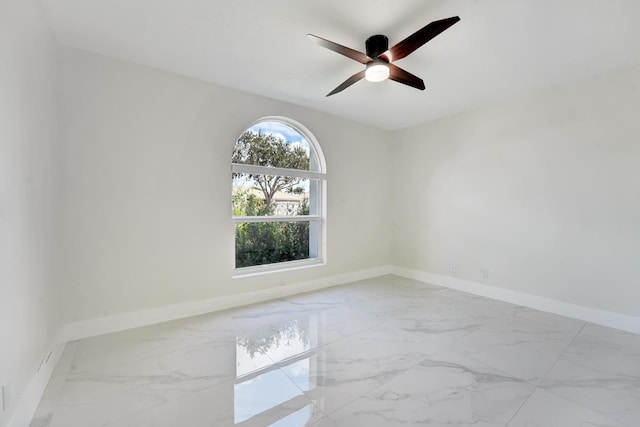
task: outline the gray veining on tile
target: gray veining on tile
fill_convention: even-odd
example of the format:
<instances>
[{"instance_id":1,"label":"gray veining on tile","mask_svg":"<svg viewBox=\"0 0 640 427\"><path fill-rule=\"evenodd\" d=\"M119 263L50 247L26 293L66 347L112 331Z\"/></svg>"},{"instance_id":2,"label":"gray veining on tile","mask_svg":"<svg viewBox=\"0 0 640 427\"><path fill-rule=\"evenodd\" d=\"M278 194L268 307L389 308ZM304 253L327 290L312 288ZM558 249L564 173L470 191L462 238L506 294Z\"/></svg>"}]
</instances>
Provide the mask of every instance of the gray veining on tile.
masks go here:
<instances>
[{"instance_id":1,"label":"gray veining on tile","mask_svg":"<svg viewBox=\"0 0 640 427\"><path fill-rule=\"evenodd\" d=\"M576 404L565 399L553 395L538 388L508 425L508 427L615 427L619 425L615 422L594 411Z\"/></svg>"},{"instance_id":2,"label":"gray veining on tile","mask_svg":"<svg viewBox=\"0 0 640 427\"><path fill-rule=\"evenodd\" d=\"M502 301L495 300L482 296L452 290L447 295L455 299L469 303L483 308L488 309L505 314L511 314L521 306Z\"/></svg>"},{"instance_id":3,"label":"gray veining on tile","mask_svg":"<svg viewBox=\"0 0 640 427\"><path fill-rule=\"evenodd\" d=\"M76 341L67 344L30 427L108 427L313 426L317 427L368 426L585 426L637 426L640 415L640 336L411 280L389 275L345 285L196 317Z\"/></svg>"},{"instance_id":4,"label":"gray veining on tile","mask_svg":"<svg viewBox=\"0 0 640 427\"><path fill-rule=\"evenodd\" d=\"M78 372L132 362L155 356L195 347L205 346L222 341L234 341L237 334L241 329L230 317L223 312L148 326L81 340L77 342L74 358L70 368L70 372Z\"/></svg>"},{"instance_id":5,"label":"gray veining on tile","mask_svg":"<svg viewBox=\"0 0 640 427\"><path fill-rule=\"evenodd\" d=\"M336 427L334 423L327 417L325 417L320 420L312 425L311 427Z\"/></svg>"},{"instance_id":6,"label":"gray veining on tile","mask_svg":"<svg viewBox=\"0 0 640 427\"><path fill-rule=\"evenodd\" d=\"M229 310L227 312L232 319L236 321L238 325L244 329L253 329L267 326L290 319L299 311L299 307L283 299L278 299L263 303L251 305Z\"/></svg>"},{"instance_id":7,"label":"gray veining on tile","mask_svg":"<svg viewBox=\"0 0 640 427\"><path fill-rule=\"evenodd\" d=\"M566 330L568 332L576 334L583 328L586 322L579 320L569 318L551 313L541 311L525 307L518 306L512 313L516 316L548 325L558 329Z\"/></svg>"},{"instance_id":8,"label":"gray veining on tile","mask_svg":"<svg viewBox=\"0 0 640 427\"><path fill-rule=\"evenodd\" d=\"M534 386L519 379L510 377L493 369L451 351L445 351L427 359L385 384L337 411L329 416L338 427L381 426L497 426L504 426L533 392Z\"/></svg>"},{"instance_id":9,"label":"gray veining on tile","mask_svg":"<svg viewBox=\"0 0 640 427\"><path fill-rule=\"evenodd\" d=\"M313 403L277 369L269 371L245 381L230 381L167 403L105 425L105 427L174 427L178 426L201 427L218 426L222 427L238 425L253 427L272 425L281 426L301 426L310 425L324 416Z\"/></svg>"},{"instance_id":10,"label":"gray veining on tile","mask_svg":"<svg viewBox=\"0 0 640 427\"><path fill-rule=\"evenodd\" d=\"M215 346L174 352L139 360L123 365L117 365L67 374L64 388L61 393L55 413L51 420L51 427L77 425L100 425L117 419L170 401L229 380L235 377L235 343L228 346Z\"/></svg>"},{"instance_id":11,"label":"gray veining on tile","mask_svg":"<svg viewBox=\"0 0 640 427\"><path fill-rule=\"evenodd\" d=\"M552 393L597 411L626 426L637 426L640 419L640 336L594 325L587 325L566 350L558 362L541 383L541 387Z\"/></svg>"},{"instance_id":12,"label":"gray veining on tile","mask_svg":"<svg viewBox=\"0 0 640 427\"><path fill-rule=\"evenodd\" d=\"M575 337L575 333L515 316L501 315L488 321L461 340L452 344L452 348L460 351L472 358L516 377L526 380L532 383L538 383L553 366L571 341Z\"/></svg>"},{"instance_id":13,"label":"gray veining on tile","mask_svg":"<svg viewBox=\"0 0 640 427\"><path fill-rule=\"evenodd\" d=\"M421 307L410 306L398 312L379 315L388 322L404 330L421 336L434 344L442 346L450 346L455 342L463 339L474 331L479 329L490 320L496 317L496 313L450 298L438 296L433 298Z\"/></svg>"},{"instance_id":14,"label":"gray veining on tile","mask_svg":"<svg viewBox=\"0 0 640 427\"><path fill-rule=\"evenodd\" d=\"M281 368L311 399L317 402L321 409L328 414L386 382L418 363L429 354L437 351L437 347L425 342L414 336L392 326L382 325L365 331L327 346L321 347L310 353L308 358Z\"/></svg>"}]
</instances>

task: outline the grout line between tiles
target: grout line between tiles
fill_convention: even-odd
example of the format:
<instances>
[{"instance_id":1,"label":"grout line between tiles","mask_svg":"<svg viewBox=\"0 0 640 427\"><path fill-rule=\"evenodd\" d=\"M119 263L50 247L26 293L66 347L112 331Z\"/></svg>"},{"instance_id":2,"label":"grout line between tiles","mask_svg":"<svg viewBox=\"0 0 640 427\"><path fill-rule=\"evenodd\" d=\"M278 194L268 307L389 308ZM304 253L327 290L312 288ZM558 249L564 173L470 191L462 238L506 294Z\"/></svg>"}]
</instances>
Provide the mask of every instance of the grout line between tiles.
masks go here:
<instances>
[{"instance_id":1,"label":"grout line between tiles","mask_svg":"<svg viewBox=\"0 0 640 427\"><path fill-rule=\"evenodd\" d=\"M531 398L536 391L538 390L538 386L535 386L529 395L512 415L505 425L505 427L509 427L509 426L513 420Z\"/></svg>"},{"instance_id":2,"label":"grout line between tiles","mask_svg":"<svg viewBox=\"0 0 640 427\"><path fill-rule=\"evenodd\" d=\"M553 370L567 350L586 326L588 322L584 322L582 326L575 334L569 342L565 345L564 349L560 352L558 357L556 360L540 379L538 383L538 385L542 383L546 378L549 373Z\"/></svg>"}]
</instances>

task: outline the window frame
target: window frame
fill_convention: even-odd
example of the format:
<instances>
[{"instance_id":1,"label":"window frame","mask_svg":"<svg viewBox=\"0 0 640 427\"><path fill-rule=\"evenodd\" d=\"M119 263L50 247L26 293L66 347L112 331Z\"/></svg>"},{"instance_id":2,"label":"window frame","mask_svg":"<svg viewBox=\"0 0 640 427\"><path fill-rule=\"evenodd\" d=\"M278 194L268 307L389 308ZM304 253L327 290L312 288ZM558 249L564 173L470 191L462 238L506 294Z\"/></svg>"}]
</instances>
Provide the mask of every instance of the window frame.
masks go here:
<instances>
[{"instance_id":1,"label":"window frame","mask_svg":"<svg viewBox=\"0 0 640 427\"><path fill-rule=\"evenodd\" d=\"M310 215L285 215L247 216L232 216L233 240L233 271L232 278L237 278L311 267L326 265L326 196L327 178L325 158L321 148L314 135L303 125L287 117L275 116L267 116L259 119L250 124L245 130L264 122L273 122L288 126L301 135L308 143L317 161L317 171L284 168L246 164L231 163L231 173L239 173L290 176L317 180L316 197L317 208L318 214ZM236 252L235 235L236 225L240 223L267 223L270 222L305 222L317 224L317 256L313 258L252 266L242 267L235 267Z\"/></svg>"}]
</instances>

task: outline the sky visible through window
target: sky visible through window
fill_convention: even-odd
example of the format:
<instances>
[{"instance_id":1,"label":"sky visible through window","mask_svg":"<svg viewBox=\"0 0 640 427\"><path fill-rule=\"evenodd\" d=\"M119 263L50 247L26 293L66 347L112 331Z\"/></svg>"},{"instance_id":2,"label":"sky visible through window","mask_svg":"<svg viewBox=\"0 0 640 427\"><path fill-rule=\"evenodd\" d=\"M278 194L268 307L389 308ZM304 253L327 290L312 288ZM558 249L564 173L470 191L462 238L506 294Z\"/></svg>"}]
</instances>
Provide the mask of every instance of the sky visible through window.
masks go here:
<instances>
[{"instance_id":1,"label":"sky visible through window","mask_svg":"<svg viewBox=\"0 0 640 427\"><path fill-rule=\"evenodd\" d=\"M295 130L286 124L275 122L261 122L249 128L249 130L258 133L260 131L265 134L270 134L280 138L293 145L302 147L309 156L310 152L310 147L308 142L304 138L304 137Z\"/></svg>"},{"instance_id":2,"label":"sky visible through window","mask_svg":"<svg viewBox=\"0 0 640 427\"><path fill-rule=\"evenodd\" d=\"M288 144L292 146L299 146L310 156L310 145L306 139L303 136L290 126L283 123L275 122L260 122L250 127L248 130L257 133L261 132L261 133L274 136L283 140ZM249 189L255 187L257 183L245 176L234 178L233 183L234 188L240 188ZM302 188L305 194L309 192L309 180L305 179L296 186Z\"/></svg>"},{"instance_id":3,"label":"sky visible through window","mask_svg":"<svg viewBox=\"0 0 640 427\"><path fill-rule=\"evenodd\" d=\"M236 252L235 267L241 268L318 258L321 227L317 218L321 202L319 193L322 183L322 177L311 172L320 172L318 154L312 148L311 141L294 127L285 122L265 120L251 126L239 136L233 154L232 175L233 179L232 196L232 214L234 219Z\"/></svg>"}]
</instances>

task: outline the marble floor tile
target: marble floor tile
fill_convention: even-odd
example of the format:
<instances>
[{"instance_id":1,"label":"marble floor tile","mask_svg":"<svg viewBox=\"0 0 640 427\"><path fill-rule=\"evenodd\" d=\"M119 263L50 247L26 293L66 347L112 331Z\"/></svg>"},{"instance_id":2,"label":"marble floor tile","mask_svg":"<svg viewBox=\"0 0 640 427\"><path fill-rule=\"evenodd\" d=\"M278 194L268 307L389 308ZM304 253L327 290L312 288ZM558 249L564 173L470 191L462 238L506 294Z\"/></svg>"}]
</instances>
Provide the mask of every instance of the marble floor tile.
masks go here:
<instances>
[{"instance_id":1,"label":"marble floor tile","mask_svg":"<svg viewBox=\"0 0 640 427\"><path fill-rule=\"evenodd\" d=\"M267 326L291 319L300 311L300 307L283 299L278 299L262 303L250 305L228 310L227 313L242 329L249 330Z\"/></svg>"},{"instance_id":2,"label":"marble floor tile","mask_svg":"<svg viewBox=\"0 0 640 427\"><path fill-rule=\"evenodd\" d=\"M571 341L575 336L574 332L560 329L541 323L510 315L502 315L489 320L480 327L465 336L464 340L455 341L451 347L478 361L493 367L510 375L523 379L532 383L537 384L553 366Z\"/></svg>"},{"instance_id":3,"label":"marble floor tile","mask_svg":"<svg viewBox=\"0 0 640 427\"><path fill-rule=\"evenodd\" d=\"M236 359L235 342L229 346L213 345L209 347L173 352L140 360L122 365L116 365L66 374L64 385L57 400L57 406L51 419L51 426L99 425L182 397L189 394L235 378Z\"/></svg>"},{"instance_id":4,"label":"marble floor tile","mask_svg":"<svg viewBox=\"0 0 640 427\"><path fill-rule=\"evenodd\" d=\"M585 326L586 322L580 320L569 318L551 313L541 311L526 307L519 306L511 312L516 316L548 325L558 329L566 330L568 332L576 334Z\"/></svg>"},{"instance_id":5,"label":"marble floor tile","mask_svg":"<svg viewBox=\"0 0 640 427\"><path fill-rule=\"evenodd\" d=\"M381 324L382 319L344 307L340 307L321 311L311 312L305 315L300 313L295 317L267 326L245 331L237 335L238 349L250 353L250 358L257 364L266 365L283 361L361 332Z\"/></svg>"},{"instance_id":6,"label":"marble floor tile","mask_svg":"<svg viewBox=\"0 0 640 427\"><path fill-rule=\"evenodd\" d=\"M399 280L393 276L383 276L379 278L355 282L347 288L343 286L332 289L350 308L371 314L392 313L398 313L410 307L420 307L438 296L437 290L441 288L431 285L414 281L407 282L408 279Z\"/></svg>"},{"instance_id":7,"label":"marble floor tile","mask_svg":"<svg viewBox=\"0 0 640 427\"><path fill-rule=\"evenodd\" d=\"M636 355L639 347L640 347L640 335L635 334L602 326L596 325L591 323L586 323L579 336L585 336L604 341L622 349L627 352L631 352L632 355Z\"/></svg>"},{"instance_id":8,"label":"marble floor tile","mask_svg":"<svg viewBox=\"0 0 640 427\"><path fill-rule=\"evenodd\" d=\"M286 376L276 369L264 372L252 377L223 383L216 386L152 408L104 425L104 427L208 427L212 426L221 427L241 425L249 427L268 426L278 426L287 427L311 425L325 416Z\"/></svg>"},{"instance_id":9,"label":"marble floor tile","mask_svg":"<svg viewBox=\"0 0 640 427\"><path fill-rule=\"evenodd\" d=\"M558 362L539 385L549 392L599 412L625 426L637 426L640 419L640 336L594 325L587 325L575 339L563 354Z\"/></svg>"},{"instance_id":10,"label":"marble floor tile","mask_svg":"<svg viewBox=\"0 0 640 427\"><path fill-rule=\"evenodd\" d=\"M489 321L497 317L495 313L452 298L439 296L431 299L426 303L419 307L412 305L399 312L381 314L377 315L386 322L407 331L421 336L432 343L441 346L448 346L479 329Z\"/></svg>"},{"instance_id":11,"label":"marble floor tile","mask_svg":"<svg viewBox=\"0 0 640 427\"><path fill-rule=\"evenodd\" d=\"M291 305L291 313L307 314L311 312L323 311L341 307L342 306L347 305L337 293L325 293L317 291L311 293L307 293L300 295L294 295L283 299Z\"/></svg>"},{"instance_id":12,"label":"marble floor tile","mask_svg":"<svg viewBox=\"0 0 640 427\"><path fill-rule=\"evenodd\" d=\"M510 377L489 367L450 351L444 351L429 358L395 378L330 415L337 427L400 426L505 426L534 390L534 386L519 379Z\"/></svg>"},{"instance_id":13,"label":"marble floor tile","mask_svg":"<svg viewBox=\"0 0 640 427\"><path fill-rule=\"evenodd\" d=\"M508 425L508 427L617 427L619 424L592 410L551 394L538 388L522 407Z\"/></svg>"},{"instance_id":14,"label":"marble floor tile","mask_svg":"<svg viewBox=\"0 0 640 427\"><path fill-rule=\"evenodd\" d=\"M510 303L496 300L481 296L458 291L451 291L447 296L475 305L484 309L490 310L506 314L511 314L520 306Z\"/></svg>"},{"instance_id":15,"label":"marble floor tile","mask_svg":"<svg viewBox=\"0 0 640 427\"><path fill-rule=\"evenodd\" d=\"M347 307L340 307L321 312L317 314L317 318L311 318L319 323L322 327L319 331L320 343L327 344L348 337L379 325L384 321L375 316L360 312Z\"/></svg>"},{"instance_id":16,"label":"marble floor tile","mask_svg":"<svg viewBox=\"0 0 640 427\"><path fill-rule=\"evenodd\" d=\"M364 284L371 284L372 286L391 287L395 289L406 289L408 290L413 289L417 291L428 290L434 292L438 292L446 290L447 288L416 280L390 274L371 279L364 280Z\"/></svg>"},{"instance_id":17,"label":"marble floor tile","mask_svg":"<svg viewBox=\"0 0 640 427\"><path fill-rule=\"evenodd\" d=\"M369 329L363 332L329 345L317 349L302 359L281 368L311 399L315 401L323 412L329 414L355 399L378 387L418 363L430 354L438 351L438 347L429 344L414 336L392 326L384 325Z\"/></svg>"},{"instance_id":18,"label":"marble floor tile","mask_svg":"<svg viewBox=\"0 0 640 427\"><path fill-rule=\"evenodd\" d=\"M241 329L226 313L215 313L207 316L201 316L153 325L85 339L78 341L69 370L71 372L78 372L132 362L159 355L195 347L208 345L210 342L233 341Z\"/></svg>"},{"instance_id":19,"label":"marble floor tile","mask_svg":"<svg viewBox=\"0 0 640 427\"><path fill-rule=\"evenodd\" d=\"M313 424L312 423L312 427L336 427L334 423L327 417L324 417L317 422Z\"/></svg>"},{"instance_id":20,"label":"marble floor tile","mask_svg":"<svg viewBox=\"0 0 640 427\"><path fill-rule=\"evenodd\" d=\"M233 309L67 343L30 427L108 427L313 426L317 427L370 426L507 426L638 426L640 407L640 337L551 314L482 298L408 279L390 275Z\"/></svg>"},{"instance_id":21,"label":"marble floor tile","mask_svg":"<svg viewBox=\"0 0 640 427\"><path fill-rule=\"evenodd\" d=\"M397 289L392 287L367 292L363 292L363 295L354 295L353 301L349 302L349 307L355 310L370 314L379 315L389 315L393 316L404 312L409 309L413 308L418 309L427 306L433 302L442 298L439 294L428 289L413 289L401 288Z\"/></svg>"}]
</instances>

